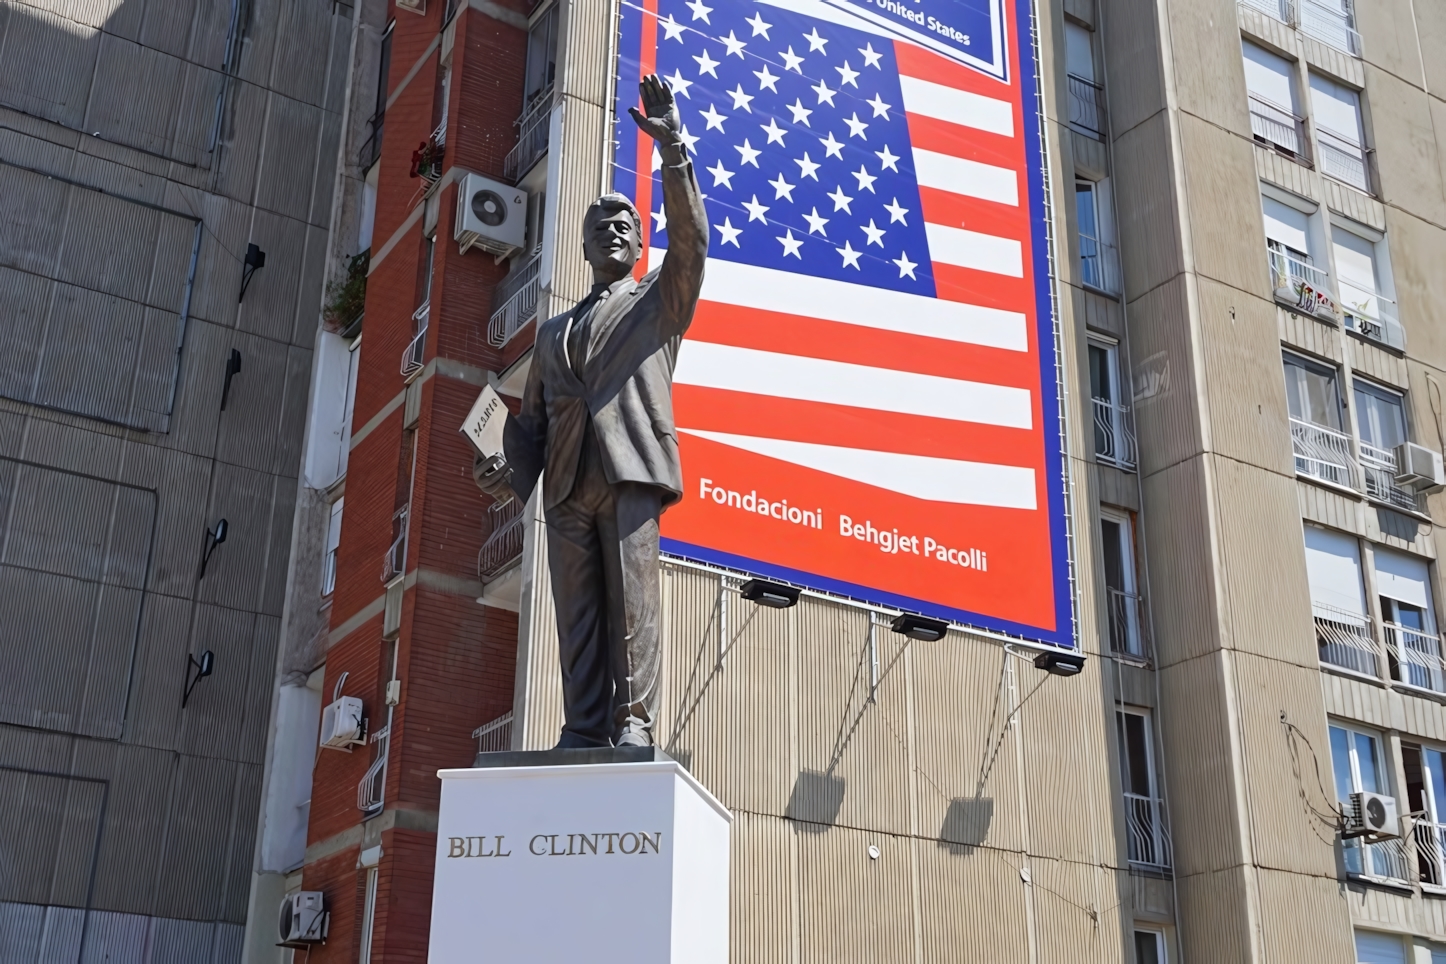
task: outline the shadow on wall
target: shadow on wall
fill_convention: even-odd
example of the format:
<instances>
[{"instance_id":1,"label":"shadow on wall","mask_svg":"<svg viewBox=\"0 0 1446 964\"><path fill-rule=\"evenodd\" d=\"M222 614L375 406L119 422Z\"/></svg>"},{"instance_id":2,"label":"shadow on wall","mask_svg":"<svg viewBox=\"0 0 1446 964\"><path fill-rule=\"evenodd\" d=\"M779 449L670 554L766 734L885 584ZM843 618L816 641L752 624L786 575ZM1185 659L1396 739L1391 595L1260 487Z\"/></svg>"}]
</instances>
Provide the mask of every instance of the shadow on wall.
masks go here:
<instances>
[{"instance_id":1,"label":"shadow on wall","mask_svg":"<svg viewBox=\"0 0 1446 964\"><path fill-rule=\"evenodd\" d=\"M992 822L994 802L991 798L977 797L973 798L955 798L950 804L939 832L938 846L953 855L968 856L986 839Z\"/></svg>"},{"instance_id":2,"label":"shadow on wall","mask_svg":"<svg viewBox=\"0 0 1446 964\"><path fill-rule=\"evenodd\" d=\"M807 833L820 834L836 823L845 794L846 782L844 778L828 773L810 770L804 770L799 773L783 816L797 823L797 830Z\"/></svg>"}]
</instances>

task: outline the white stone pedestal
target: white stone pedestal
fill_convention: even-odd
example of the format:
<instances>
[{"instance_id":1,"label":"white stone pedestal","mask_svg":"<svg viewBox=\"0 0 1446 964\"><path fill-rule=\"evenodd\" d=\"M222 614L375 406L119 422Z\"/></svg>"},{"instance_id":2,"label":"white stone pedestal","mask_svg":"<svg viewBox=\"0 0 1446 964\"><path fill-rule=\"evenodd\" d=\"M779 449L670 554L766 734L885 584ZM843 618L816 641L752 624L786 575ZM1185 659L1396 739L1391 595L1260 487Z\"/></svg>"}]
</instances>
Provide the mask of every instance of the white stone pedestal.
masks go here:
<instances>
[{"instance_id":1,"label":"white stone pedestal","mask_svg":"<svg viewBox=\"0 0 1446 964\"><path fill-rule=\"evenodd\" d=\"M728 957L729 812L677 762L664 758L652 762L484 767L438 771L442 781L429 955L430 964L491 962L549 964L726 964ZM552 762L571 750L484 755L498 759Z\"/></svg>"}]
</instances>

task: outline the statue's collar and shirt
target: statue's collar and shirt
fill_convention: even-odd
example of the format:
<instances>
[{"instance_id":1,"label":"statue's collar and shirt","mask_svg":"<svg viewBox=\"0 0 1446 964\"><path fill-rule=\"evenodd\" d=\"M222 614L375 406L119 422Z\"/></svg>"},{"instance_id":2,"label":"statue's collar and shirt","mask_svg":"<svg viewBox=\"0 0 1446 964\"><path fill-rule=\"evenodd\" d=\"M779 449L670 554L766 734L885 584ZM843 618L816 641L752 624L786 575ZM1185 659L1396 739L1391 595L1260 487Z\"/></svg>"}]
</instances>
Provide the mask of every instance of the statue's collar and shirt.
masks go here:
<instances>
[{"instance_id":1,"label":"statue's collar and shirt","mask_svg":"<svg viewBox=\"0 0 1446 964\"><path fill-rule=\"evenodd\" d=\"M630 275L611 284L601 282L595 283L589 293L571 313L563 346L568 365L573 373L579 380L583 379L587 361L594 346L594 321L599 315L605 302L623 289L634 285Z\"/></svg>"}]
</instances>

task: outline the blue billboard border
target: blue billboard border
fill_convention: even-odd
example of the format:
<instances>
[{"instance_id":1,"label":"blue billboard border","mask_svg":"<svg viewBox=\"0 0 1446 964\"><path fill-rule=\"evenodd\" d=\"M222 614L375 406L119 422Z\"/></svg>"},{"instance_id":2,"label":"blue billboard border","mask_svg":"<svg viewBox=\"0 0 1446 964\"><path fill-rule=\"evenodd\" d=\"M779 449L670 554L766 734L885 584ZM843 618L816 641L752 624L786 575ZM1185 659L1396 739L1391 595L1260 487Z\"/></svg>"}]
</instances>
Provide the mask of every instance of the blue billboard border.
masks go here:
<instances>
[{"instance_id":1,"label":"blue billboard border","mask_svg":"<svg viewBox=\"0 0 1446 964\"><path fill-rule=\"evenodd\" d=\"M864 603L920 613L966 626L1068 649L1079 649L1074 605L1072 545L1066 495L1064 432L1058 322L1054 312L1050 232L1045 196L1047 173L1040 122L1039 63L1034 35L1034 0L1014 0L1013 39L1018 49L1016 78L1019 85L1028 191L1036 306L1036 333L1040 367L1040 395L1042 415L1055 629L1049 630L886 591L663 537L661 551L695 562L753 573ZM635 201L643 172L635 171L637 132L621 122L635 100L622 95L639 81L624 70L629 64L637 74L641 67L643 17L657 15L625 0L619 4L619 43L615 73L613 179L614 189ZM651 236L650 218L644 213L645 231Z\"/></svg>"}]
</instances>

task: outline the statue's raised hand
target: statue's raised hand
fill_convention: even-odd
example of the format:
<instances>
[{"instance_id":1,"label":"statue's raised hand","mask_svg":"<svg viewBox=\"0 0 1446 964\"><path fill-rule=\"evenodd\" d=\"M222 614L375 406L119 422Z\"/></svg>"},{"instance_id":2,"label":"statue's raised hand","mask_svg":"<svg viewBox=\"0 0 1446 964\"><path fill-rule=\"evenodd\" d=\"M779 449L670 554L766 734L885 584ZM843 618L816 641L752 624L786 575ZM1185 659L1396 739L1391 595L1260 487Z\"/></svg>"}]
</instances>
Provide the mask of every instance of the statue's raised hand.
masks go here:
<instances>
[{"instance_id":1,"label":"statue's raised hand","mask_svg":"<svg viewBox=\"0 0 1446 964\"><path fill-rule=\"evenodd\" d=\"M679 155L674 162L681 161L684 155L680 120L673 93L667 84L655 73L644 78L639 85L643 111L631 106L629 112L641 130L658 143L661 149L674 148Z\"/></svg>"}]
</instances>

